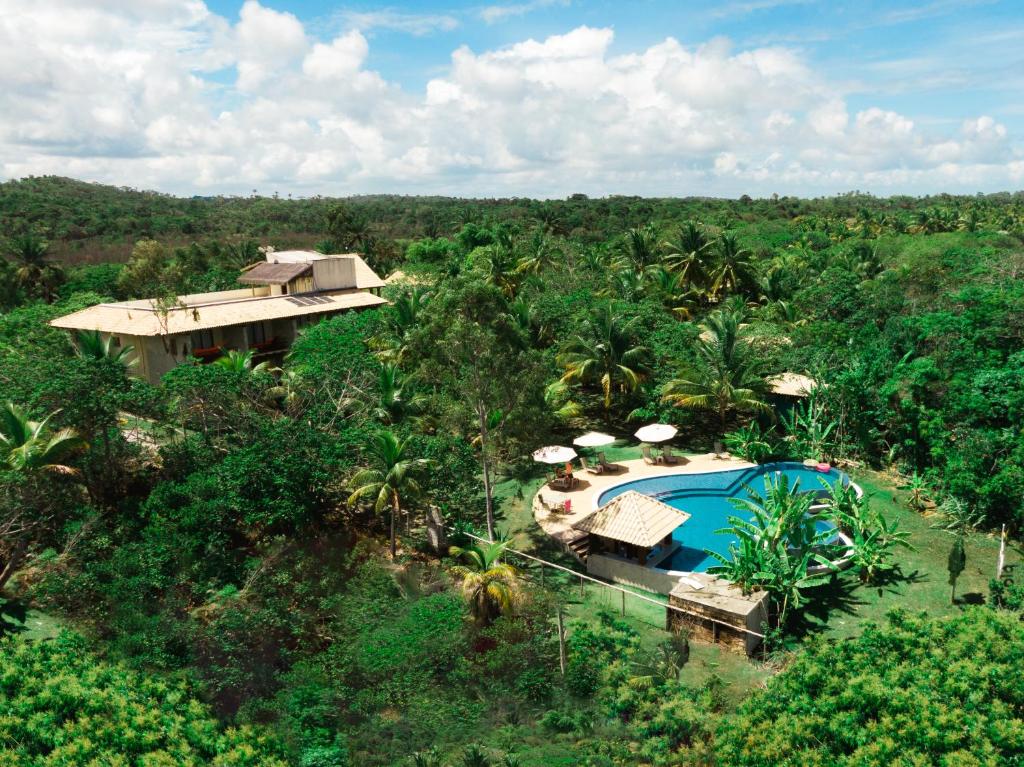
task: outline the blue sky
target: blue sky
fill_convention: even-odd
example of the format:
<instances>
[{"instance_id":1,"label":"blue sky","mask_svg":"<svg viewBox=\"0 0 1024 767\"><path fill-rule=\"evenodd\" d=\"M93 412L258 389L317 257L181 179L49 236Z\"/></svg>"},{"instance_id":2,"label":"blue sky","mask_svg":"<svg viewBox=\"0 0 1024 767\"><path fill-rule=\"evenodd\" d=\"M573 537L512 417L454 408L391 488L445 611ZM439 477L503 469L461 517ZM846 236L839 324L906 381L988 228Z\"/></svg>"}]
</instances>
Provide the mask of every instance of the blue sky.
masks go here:
<instances>
[{"instance_id":1,"label":"blue sky","mask_svg":"<svg viewBox=\"0 0 1024 767\"><path fill-rule=\"evenodd\" d=\"M916 1L728 0L724 3L590 0L526 0L436 3L233 0L153 0L128 6L115 0L55 0L45 11L14 0L0 0L8 24L0 27L0 49L21 65L0 70L0 175L66 171L98 180L184 192L238 192L268 187L297 194L379 192L560 196L573 191L652 194L831 193L857 188L884 194L1013 189L1024 186L1024 2L1004 0ZM63 84L55 74L63 69L82 82Z\"/></svg>"}]
</instances>

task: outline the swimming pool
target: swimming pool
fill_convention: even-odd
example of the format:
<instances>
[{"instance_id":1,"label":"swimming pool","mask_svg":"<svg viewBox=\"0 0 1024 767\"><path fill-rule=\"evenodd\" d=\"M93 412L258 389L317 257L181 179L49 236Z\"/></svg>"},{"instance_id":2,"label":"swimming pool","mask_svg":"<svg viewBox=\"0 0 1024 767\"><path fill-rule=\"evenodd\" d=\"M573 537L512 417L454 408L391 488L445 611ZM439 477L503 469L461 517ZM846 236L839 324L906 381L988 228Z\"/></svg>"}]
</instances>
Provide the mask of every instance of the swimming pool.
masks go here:
<instances>
[{"instance_id":1,"label":"swimming pool","mask_svg":"<svg viewBox=\"0 0 1024 767\"><path fill-rule=\"evenodd\" d=\"M774 477L778 473L787 475L791 486L798 481L800 490L807 492L826 492L822 482L833 483L840 478L846 485L851 481L846 474L835 469L825 472L793 462L777 462L744 469L692 474L678 473L637 480L611 487L597 498L599 507L626 491L633 490L652 497L690 514L690 519L674 531L672 539L681 545L673 554L656 566L662 570L702 572L718 562L705 551L714 551L728 556L730 544L736 541L734 536L714 532L728 525L728 516L738 516L749 519L750 515L734 507L729 498L750 498L746 486L763 495L765 476ZM817 523L819 530L835 529L830 522L822 520Z\"/></svg>"}]
</instances>

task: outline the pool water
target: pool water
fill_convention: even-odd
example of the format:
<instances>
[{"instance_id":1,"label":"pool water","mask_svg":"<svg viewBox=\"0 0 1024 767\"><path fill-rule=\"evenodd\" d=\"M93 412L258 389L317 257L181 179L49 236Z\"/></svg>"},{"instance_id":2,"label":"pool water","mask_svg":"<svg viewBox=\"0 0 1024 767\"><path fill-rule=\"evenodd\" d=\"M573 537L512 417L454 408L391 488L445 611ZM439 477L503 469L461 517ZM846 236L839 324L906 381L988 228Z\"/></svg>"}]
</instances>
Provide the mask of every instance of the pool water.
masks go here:
<instances>
[{"instance_id":1,"label":"pool water","mask_svg":"<svg viewBox=\"0 0 1024 767\"><path fill-rule=\"evenodd\" d=\"M598 504L603 505L623 492L633 490L652 497L690 514L691 518L673 532L673 538L681 547L657 566L662 570L702 572L718 562L706 550L728 556L730 544L737 542L734 535L715 532L728 525L728 516L750 519L750 514L733 506L729 498L751 499L746 487L764 495L764 476L775 477L778 472L787 476L791 488L796 482L802 492L826 493L823 481L830 484L841 478L846 485L850 477L835 469L824 473L794 462L777 462L750 468L699 474L676 474L637 480L610 488L599 497ZM821 520L816 523L819 530L835 529L830 521Z\"/></svg>"}]
</instances>

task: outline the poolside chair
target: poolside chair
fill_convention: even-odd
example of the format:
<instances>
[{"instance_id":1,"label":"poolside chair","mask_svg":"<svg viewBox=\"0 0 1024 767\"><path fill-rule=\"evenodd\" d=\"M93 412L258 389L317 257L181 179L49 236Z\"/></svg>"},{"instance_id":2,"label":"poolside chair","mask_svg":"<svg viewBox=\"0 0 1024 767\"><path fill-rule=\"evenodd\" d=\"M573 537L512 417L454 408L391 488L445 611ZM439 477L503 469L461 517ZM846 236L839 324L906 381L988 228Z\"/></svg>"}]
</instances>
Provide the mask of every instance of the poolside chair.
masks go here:
<instances>
[{"instance_id":1,"label":"poolside chair","mask_svg":"<svg viewBox=\"0 0 1024 767\"><path fill-rule=\"evenodd\" d=\"M641 449L642 455L644 462L650 465L655 465L659 463L659 459L653 456L651 450L650 446L644 445Z\"/></svg>"},{"instance_id":2,"label":"poolside chair","mask_svg":"<svg viewBox=\"0 0 1024 767\"><path fill-rule=\"evenodd\" d=\"M542 495L538 494L538 498L543 508L551 514L564 513L566 510L565 501L554 503L548 500Z\"/></svg>"},{"instance_id":3,"label":"poolside chair","mask_svg":"<svg viewBox=\"0 0 1024 767\"><path fill-rule=\"evenodd\" d=\"M621 470L625 467L620 466L620 465L608 462L604 452L599 452L597 455L598 461L603 470L607 472L616 472Z\"/></svg>"},{"instance_id":4,"label":"poolside chair","mask_svg":"<svg viewBox=\"0 0 1024 767\"><path fill-rule=\"evenodd\" d=\"M603 474L605 470L603 465L599 464L591 466L581 454L579 459L585 471L592 474L598 475Z\"/></svg>"},{"instance_id":5,"label":"poolside chair","mask_svg":"<svg viewBox=\"0 0 1024 767\"><path fill-rule=\"evenodd\" d=\"M676 465L679 461L678 457L673 454L669 446L667 444L662 446L660 458L666 465Z\"/></svg>"},{"instance_id":6,"label":"poolside chair","mask_svg":"<svg viewBox=\"0 0 1024 767\"><path fill-rule=\"evenodd\" d=\"M727 459L731 457L729 453L725 451L724 447L721 441L715 441L714 444L713 454L715 459Z\"/></svg>"}]
</instances>

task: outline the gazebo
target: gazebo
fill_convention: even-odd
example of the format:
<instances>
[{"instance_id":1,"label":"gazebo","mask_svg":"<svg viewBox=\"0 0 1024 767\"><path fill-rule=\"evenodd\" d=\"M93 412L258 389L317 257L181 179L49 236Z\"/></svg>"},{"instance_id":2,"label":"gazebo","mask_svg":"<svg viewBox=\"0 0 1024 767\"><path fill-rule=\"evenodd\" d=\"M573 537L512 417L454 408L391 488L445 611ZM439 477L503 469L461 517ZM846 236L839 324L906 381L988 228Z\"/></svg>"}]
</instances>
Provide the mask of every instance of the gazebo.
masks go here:
<instances>
[{"instance_id":1,"label":"gazebo","mask_svg":"<svg viewBox=\"0 0 1024 767\"><path fill-rule=\"evenodd\" d=\"M673 544L672 532L690 518L689 514L655 499L629 489L574 524L574 529L587 533L590 554L609 554L646 566L654 549L659 561Z\"/></svg>"}]
</instances>

